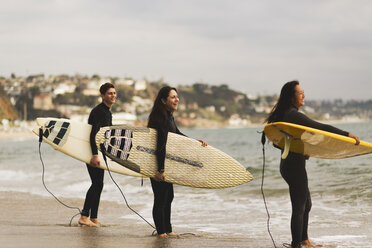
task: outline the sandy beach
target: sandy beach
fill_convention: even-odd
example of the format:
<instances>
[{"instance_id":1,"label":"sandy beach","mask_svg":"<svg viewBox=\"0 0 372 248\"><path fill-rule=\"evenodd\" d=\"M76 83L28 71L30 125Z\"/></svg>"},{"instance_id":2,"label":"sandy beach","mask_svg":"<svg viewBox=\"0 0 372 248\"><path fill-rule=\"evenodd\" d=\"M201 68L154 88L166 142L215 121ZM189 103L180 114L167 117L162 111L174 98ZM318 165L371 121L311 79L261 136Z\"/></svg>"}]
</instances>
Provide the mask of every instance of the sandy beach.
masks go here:
<instances>
[{"instance_id":1,"label":"sandy beach","mask_svg":"<svg viewBox=\"0 0 372 248\"><path fill-rule=\"evenodd\" d=\"M27 193L0 191L0 214L2 221L0 225L0 243L2 248L37 248L50 247L57 248L61 247L76 248L114 248L119 247L132 248L188 248L192 247L203 248L217 248L236 247L263 248L274 247L267 233L259 237L248 234L227 235L204 232L190 234L194 230L174 227L179 236L170 238L162 239L152 236L153 229L143 221L136 218L132 220L118 218L123 212L127 210L125 205L107 201L101 201L100 210L100 220L103 224L100 228L78 226L77 221L79 216L74 218L70 227L69 223L71 218L78 210L65 208L52 197L43 197ZM337 235L337 233L347 233L346 227L337 227L329 229L318 226L313 228L312 234L321 235ZM70 199L62 198L61 200L71 206L79 206L83 204L83 199ZM330 242L324 247L340 247L334 243ZM276 240L277 247L282 247L283 240ZM351 247L368 247L366 246L347 246ZM282 235L276 234L278 238Z\"/></svg>"},{"instance_id":2,"label":"sandy beach","mask_svg":"<svg viewBox=\"0 0 372 248\"><path fill-rule=\"evenodd\" d=\"M67 247L72 248L77 247L81 248L102 247L108 248L113 247L159 248L206 247L270 247L270 240L258 240L254 237L244 236L219 235L208 233L198 233L194 235L185 235L173 238L161 239L151 235L153 229L145 223L139 223L136 221L129 221L118 218L124 210L125 206L106 201L101 201L100 212L100 219L104 224L98 228L81 227L77 225L78 217L75 217L71 226L69 226L70 218L78 211L66 208L61 205L52 197L42 197L26 193L10 192L0 191L0 196L1 206L0 212L2 221L0 231L0 242L2 248L14 248ZM72 206L78 206L82 205L82 199L62 199ZM188 233L193 230L178 230L176 227L178 233Z\"/></svg>"}]
</instances>

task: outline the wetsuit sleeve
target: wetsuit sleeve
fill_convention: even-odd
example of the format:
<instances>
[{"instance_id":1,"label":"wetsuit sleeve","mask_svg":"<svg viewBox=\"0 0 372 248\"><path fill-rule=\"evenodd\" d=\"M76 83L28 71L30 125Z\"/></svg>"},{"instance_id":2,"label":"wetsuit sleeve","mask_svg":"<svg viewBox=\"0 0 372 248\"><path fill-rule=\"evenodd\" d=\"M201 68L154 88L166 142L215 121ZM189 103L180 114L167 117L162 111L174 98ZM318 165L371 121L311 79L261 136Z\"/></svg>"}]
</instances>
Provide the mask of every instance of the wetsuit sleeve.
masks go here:
<instances>
[{"instance_id":1,"label":"wetsuit sleeve","mask_svg":"<svg viewBox=\"0 0 372 248\"><path fill-rule=\"evenodd\" d=\"M90 143L92 154L93 155L97 155L98 153L98 151L95 140L95 137L99 130L101 126L100 119L101 121L101 119L97 113L91 113L91 115L89 119L89 124L93 125L92 126L92 129L90 135Z\"/></svg>"},{"instance_id":2,"label":"wetsuit sleeve","mask_svg":"<svg viewBox=\"0 0 372 248\"><path fill-rule=\"evenodd\" d=\"M325 131L345 136L348 136L349 134L348 132L344 131L330 125L325 124L317 122L311 119L305 115L300 112L294 110L289 112L288 117L287 115L288 120L284 120L292 123L301 125Z\"/></svg>"},{"instance_id":3,"label":"wetsuit sleeve","mask_svg":"<svg viewBox=\"0 0 372 248\"><path fill-rule=\"evenodd\" d=\"M187 137L187 136L180 131L176 125L176 134L177 134Z\"/></svg>"},{"instance_id":4,"label":"wetsuit sleeve","mask_svg":"<svg viewBox=\"0 0 372 248\"><path fill-rule=\"evenodd\" d=\"M156 153L158 169L159 172L164 172L164 164L166 152L166 146L168 133L168 129L166 126L162 126L164 127L157 128L157 146Z\"/></svg>"}]
</instances>

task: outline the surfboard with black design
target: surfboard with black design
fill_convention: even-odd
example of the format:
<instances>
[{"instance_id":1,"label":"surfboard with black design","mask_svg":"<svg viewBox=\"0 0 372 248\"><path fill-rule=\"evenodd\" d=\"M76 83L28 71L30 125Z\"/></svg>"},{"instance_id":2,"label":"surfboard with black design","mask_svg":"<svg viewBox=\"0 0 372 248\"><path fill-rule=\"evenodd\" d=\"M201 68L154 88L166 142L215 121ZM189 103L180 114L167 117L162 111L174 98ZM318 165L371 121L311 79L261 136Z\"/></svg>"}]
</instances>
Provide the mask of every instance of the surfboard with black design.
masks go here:
<instances>
[{"instance_id":1,"label":"surfboard with black design","mask_svg":"<svg viewBox=\"0 0 372 248\"><path fill-rule=\"evenodd\" d=\"M166 148L165 167L166 181L172 183L193 187L206 188L223 188L236 186L248 182L253 179L252 175L237 161L233 158L225 153L209 145L206 147L202 147L200 142L194 139L172 133L168 133L168 138ZM157 170L156 152L156 130L151 128L129 126L129 125L102 127L96 136L96 141L97 147L113 160L129 169L148 177L154 177Z\"/></svg>"},{"instance_id":2,"label":"surfboard with black design","mask_svg":"<svg viewBox=\"0 0 372 248\"><path fill-rule=\"evenodd\" d=\"M211 146L202 147L200 142L190 138L172 133L169 133L166 149L165 168L167 182L193 187L206 188L223 188L236 186L247 182L253 179L252 175L237 161L225 153ZM109 157L108 162L110 171L131 176L154 177L157 169L155 150L156 150L156 130L148 128L124 125L120 126L102 127L96 136L96 141L97 147ZM50 118L37 118L37 123L39 127L32 130L38 136L40 127L43 133L43 141L49 144L55 149L81 161L88 164L92 155L89 140L91 125L76 121L66 119ZM101 169L107 169L100 151Z\"/></svg>"},{"instance_id":3,"label":"surfboard with black design","mask_svg":"<svg viewBox=\"0 0 372 248\"><path fill-rule=\"evenodd\" d=\"M38 127L33 129L33 132L37 135L39 135L39 129L41 128L43 139L43 141L51 145L54 149L85 163L89 163L92 156L90 145L90 139L91 125L82 122L74 121L68 119L48 118L37 118L36 120ZM127 168L111 160L107 160L109 169L111 171L125 175L141 177L145 177L145 176ZM107 169L106 165L104 162L102 154L99 151L99 156L101 163L100 168Z\"/></svg>"}]
</instances>

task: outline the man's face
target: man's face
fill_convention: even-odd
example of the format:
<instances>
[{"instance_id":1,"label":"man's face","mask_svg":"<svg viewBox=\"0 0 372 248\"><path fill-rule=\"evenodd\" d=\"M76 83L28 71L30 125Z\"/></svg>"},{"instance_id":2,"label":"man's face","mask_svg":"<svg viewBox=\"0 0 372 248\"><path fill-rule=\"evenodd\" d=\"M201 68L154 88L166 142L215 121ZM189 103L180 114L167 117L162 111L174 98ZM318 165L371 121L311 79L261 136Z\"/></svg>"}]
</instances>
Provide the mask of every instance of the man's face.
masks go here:
<instances>
[{"instance_id":1,"label":"man's face","mask_svg":"<svg viewBox=\"0 0 372 248\"><path fill-rule=\"evenodd\" d=\"M105 104L109 107L110 107L115 103L116 99L117 95L116 97L116 92L115 88L109 88L104 95L101 95L102 100L104 104Z\"/></svg>"}]
</instances>

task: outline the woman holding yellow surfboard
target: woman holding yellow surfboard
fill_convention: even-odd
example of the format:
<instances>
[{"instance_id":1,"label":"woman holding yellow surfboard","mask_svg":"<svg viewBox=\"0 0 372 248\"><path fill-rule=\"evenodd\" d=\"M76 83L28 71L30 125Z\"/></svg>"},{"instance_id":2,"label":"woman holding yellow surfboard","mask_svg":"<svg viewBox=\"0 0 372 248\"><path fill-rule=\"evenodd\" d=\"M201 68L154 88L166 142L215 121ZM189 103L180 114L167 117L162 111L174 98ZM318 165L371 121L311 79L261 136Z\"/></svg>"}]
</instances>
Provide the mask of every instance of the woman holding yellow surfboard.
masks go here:
<instances>
[{"instance_id":1,"label":"woman holding yellow surfboard","mask_svg":"<svg viewBox=\"0 0 372 248\"><path fill-rule=\"evenodd\" d=\"M285 159L281 159L280 168L281 175L288 184L292 207L291 226L292 242L291 247L296 248L300 248L302 244L311 247L322 247L322 245L316 245L309 241L308 234L308 229L309 213L312 206L310 192L308 186L308 182L306 168L305 168L307 157L301 154L290 152ZM298 81L292 81L285 84L282 88L278 101L272 109L266 121L267 123L278 122L287 122L297 124L322 130L354 138L359 145L359 138L352 134L341 130L330 125L322 124L311 119L297 110L304 105L305 94Z\"/></svg>"}]
</instances>

